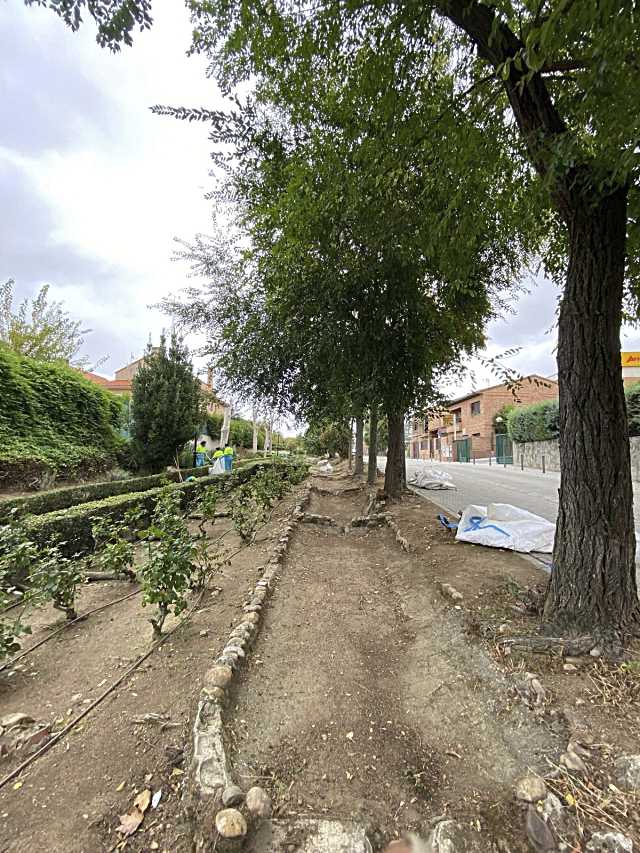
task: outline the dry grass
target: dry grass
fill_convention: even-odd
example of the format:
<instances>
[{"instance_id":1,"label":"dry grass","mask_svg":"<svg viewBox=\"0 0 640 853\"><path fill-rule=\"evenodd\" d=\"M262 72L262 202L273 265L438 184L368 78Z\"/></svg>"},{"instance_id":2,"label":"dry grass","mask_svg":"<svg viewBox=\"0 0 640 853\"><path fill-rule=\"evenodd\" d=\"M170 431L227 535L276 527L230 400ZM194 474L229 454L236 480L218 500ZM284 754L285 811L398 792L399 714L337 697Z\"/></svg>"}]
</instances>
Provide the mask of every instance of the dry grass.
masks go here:
<instances>
[{"instance_id":1,"label":"dry grass","mask_svg":"<svg viewBox=\"0 0 640 853\"><path fill-rule=\"evenodd\" d=\"M588 674L590 684L585 689L585 696L594 706L604 708L629 724L631 730L640 736L640 662L634 661L617 665L601 661L598 665L590 670Z\"/></svg>"},{"instance_id":2,"label":"dry grass","mask_svg":"<svg viewBox=\"0 0 640 853\"><path fill-rule=\"evenodd\" d=\"M633 828L634 813L640 806L640 797L632 793L623 791L610 783L605 785L594 779L582 779L561 766L550 762L553 769L554 778L545 778L548 788L554 792L569 809L575 820L578 837L581 839L595 831L612 830L632 837L634 841L639 842L637 823Z\"/></svg>"}]
</instances>

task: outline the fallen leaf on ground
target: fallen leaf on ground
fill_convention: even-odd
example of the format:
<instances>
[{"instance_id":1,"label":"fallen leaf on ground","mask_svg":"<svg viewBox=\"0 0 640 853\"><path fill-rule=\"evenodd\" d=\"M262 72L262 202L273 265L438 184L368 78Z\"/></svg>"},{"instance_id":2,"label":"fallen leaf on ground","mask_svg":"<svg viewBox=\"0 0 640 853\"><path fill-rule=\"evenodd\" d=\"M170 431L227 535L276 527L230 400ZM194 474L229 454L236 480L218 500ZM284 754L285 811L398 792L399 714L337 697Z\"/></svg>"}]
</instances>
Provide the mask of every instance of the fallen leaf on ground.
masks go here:
<instances>
[{"instance_id":1,"label":"fallen leaf on ground","mask_svg":"<svg viewBox=\"0 0 640 853\"><path fill-rule=\"evenodd\" d=\"M123 781L117 786L116 791L119 792L123 790L125 786L125 781Z\"/></svg>"},{"instance_id":2,"label":"fallen leaf on ground","mask_svg":"<svg viewBox=\"0 0 640 853\"><path fill-rule=\"evenodd\" d=\"M174 768L172 771L171 776L175 777L176 776L180 776L184 775L184 771L178 768Z\"/></svg>"},{"instance_id":3,"label":"fallen leaf on ground","mask_svg":"<svg viewBox=\"0 0 640 853\"><path fill-rule=\"evenodd\" d=\"M162 795L162 789L160 789L154 793L152 798L151 801L151 806L154 810L157 807L161 799Z\"/></svg>"},{"instance_id":4,"label":"fallen leaf on ground","mask_svg":"<svg viewBox=\"0 0 640 853\"><path fill-rule=\"evenodd\" d=\"M138 794L134 801L134 807L138 808L142 814L146 811L150 804L151 800L152 794L150 789L146 789L139 794Z\"/></svg>"},{"instance_id":5,"label":"fallen leaf on ground","mask_svg":"<svg viewBox=\"0 0 640 853\"><path fill-rule=\"evenodd\" d=\"M139 809L134 808L131 813L122 815L120 815L120 824L117 829L117 832L126 836L133 834L138 828L142 822L144 815Z\"/></svg>"}]
</instances>

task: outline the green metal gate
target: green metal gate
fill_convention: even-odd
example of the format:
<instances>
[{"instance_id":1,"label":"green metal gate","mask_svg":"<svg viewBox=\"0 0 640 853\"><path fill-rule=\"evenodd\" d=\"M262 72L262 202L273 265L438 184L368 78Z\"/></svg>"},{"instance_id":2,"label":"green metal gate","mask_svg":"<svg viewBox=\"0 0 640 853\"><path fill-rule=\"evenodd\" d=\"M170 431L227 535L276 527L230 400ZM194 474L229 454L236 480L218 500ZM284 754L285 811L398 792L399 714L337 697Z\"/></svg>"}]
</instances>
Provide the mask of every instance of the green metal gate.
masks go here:
<instances>
[{"instance_id":1,"label":"green metal gate","mask_svg":"<svg viewBox=\"0 0 640 853\"><path fill-rule=\"evenodd\" d=\"M455 461L460 462L471 462L471 439L467 437L468 438L459 439L454 442L455 452Z\"/></svg>"},{"instance_id":2,"label":"green metal gate","mask_svg":"<svg viewBox=\"0 0 640 853\"><path fill-rule=\"evenodd\" d=\"M498 464L513 464L513 449L511 440L507 434L496 434L496 460Z\"/></svg>"}]
</instances>

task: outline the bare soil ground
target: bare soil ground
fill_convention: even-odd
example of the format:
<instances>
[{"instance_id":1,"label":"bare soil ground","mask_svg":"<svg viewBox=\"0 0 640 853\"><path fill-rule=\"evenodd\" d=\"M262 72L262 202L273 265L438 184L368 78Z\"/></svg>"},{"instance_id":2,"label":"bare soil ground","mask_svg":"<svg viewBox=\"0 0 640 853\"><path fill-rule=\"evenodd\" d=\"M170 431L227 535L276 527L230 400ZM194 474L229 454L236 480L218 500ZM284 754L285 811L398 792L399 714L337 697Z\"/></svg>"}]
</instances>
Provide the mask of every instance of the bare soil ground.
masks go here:
<instances>
[{"instance_id":1,"label":"bare soil ground","mask_svg":"<svg viewBox=\"0 0 640 853\"><path fill-rule=\"evenodd\" d=\"M242 785L261 784L270 790L278 817L323 816L364 821L375 847L411 828L425 835L437 817L450 816L475 829L482 840L478 849L490 851L492 842L513 853L530 850L524 829L525 813L512 794L515 781L530 770L548 774L576 731L591 747L589 784L606 788L606 772L614 755L637 750L639 695L616 706L594 696L592 679L607 668L593 661L566 675L559 660L498 654L494 638L509 632L532 633L536 618L524 612L525 590L545 586L546 574L515 554L455 543L451 535L435 523L436 507L410 495L392 512L413 550L402 552L388 528L351 530L306 524L297 533L266 615L264 627L227 712L230 752ZM315 494L308 511L334 517L341 526L366 508L366 492L339 494L350 482L317 480L316 484L337 494ZM538 673L548 693L542 707L532 708L514 689L526 669ZM612 818L636 839L640 824L631 802L624 817ZM456 606L441 595L439 582L452 583L465 597ZM602 828L586 812L581 815L588 829ZM594 795L584 796L585 808L591 808ZM563 795L564 778L560 775L556 788Z\"/></svg>"},{"instance_id":2,"label":"bare soil ground","mask_svg":"<svg viewBox=\"0 0 640 853\"><path fill-rule=\"evenodd\" d=\"M191 847L191 832L179 801L186 776L185 752L190 740L190 726L205 672L220 651L256 579L256 569L273 547L277 528L296 500L293 494L277 505L267 526L259 531L254 545L240 552L212 581L193 617L178 629L141 667L72 731L19 777L0 791L0 852L94 853L114 849L119 815L129 812L136 793L145 789L162 790L160 805L147 813L142 827L126 842L126 851L166 850L172 853ZM142 609L139 595L77 623L20 661L15 668L0 673L0 716L20 710L39 720L50 721L54 731L63 727L150 647L152 640L148 609ZM135 585L124 582L107 582L83 587L76 606L80 614L134 590ZM33 616L34 635L24 643L26 648L62 623L58 612L48 608ZM24 757L20 752L1 761L0 775L3 779ZM164 723L134 722L149 713L164 715ZM217 537L229 527L228 520L219 520L210 534ZM223 540L234 551L240 542L234 531ZM178 621L168 620L165 631Z\"/></svg>"}]
</instances>

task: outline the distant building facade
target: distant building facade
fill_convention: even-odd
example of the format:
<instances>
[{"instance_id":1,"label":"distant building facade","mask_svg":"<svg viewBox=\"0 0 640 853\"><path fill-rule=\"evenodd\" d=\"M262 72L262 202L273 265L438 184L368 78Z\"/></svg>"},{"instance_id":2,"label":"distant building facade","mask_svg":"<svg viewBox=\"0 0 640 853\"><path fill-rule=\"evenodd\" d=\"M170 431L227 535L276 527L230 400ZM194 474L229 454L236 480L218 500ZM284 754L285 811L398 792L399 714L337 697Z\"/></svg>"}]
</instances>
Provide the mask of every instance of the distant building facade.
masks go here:
<instances>
[{"instance_id":1,"label":"distant building facade","mask_svg":"<svg viewBox=\"0 0 640 853\"><path fill-rule=\"evenodd\" d=\"M558 385L556 380L543 377L535 373L523 378L514 393L506 384L491 386L454 399L443 412L436 416L412 419L409 447L411 458L441 461L464 461L469 457L486 458L496 453L496 437L495 418L505 405L527 405L545 400L558 399Z\"/></svg>"},{"instance_id":2,"label":"distant building facade","mask_svg":"<svg viewBox=\"0 0 640 853\"><path fill-rule=\"evenodd\" d=\"M115 371L114 379L108 379L95 373L84 371L80 371L86 379L115 394L120 395L131 394L132 390L133 379L145 360L144 356ZM201 381L201 389L207 401L207 410L208 414L224 415L226 404L218 398L213 387L213 371L209 368L206 381Z\"/></svg>"}]
</instances>

